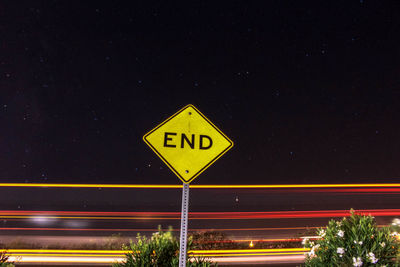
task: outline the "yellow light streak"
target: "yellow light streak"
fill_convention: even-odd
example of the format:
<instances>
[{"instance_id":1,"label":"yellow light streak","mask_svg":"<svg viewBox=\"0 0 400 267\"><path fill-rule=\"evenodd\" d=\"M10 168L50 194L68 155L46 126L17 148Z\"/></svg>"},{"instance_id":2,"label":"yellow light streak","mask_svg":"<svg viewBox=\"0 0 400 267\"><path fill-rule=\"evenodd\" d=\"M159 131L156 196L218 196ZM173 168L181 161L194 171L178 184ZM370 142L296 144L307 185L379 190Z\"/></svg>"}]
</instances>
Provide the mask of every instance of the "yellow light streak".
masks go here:
<instances>
[{"instance_id":1,"label":"yellow light streak","mask_svg":"<svg viewBox=\"0 0 400 267\"><path fill-rule=\"evenodd\" d=\"M169 188L173 189L178 188L182 188L182 185L148 185L142 184L61 184L51 183L47 184L43 183L0 183L0 187L50 187L73 188L165 188Z\"/></svg>"},{"instance_id":2,"label":"yellow light streak","mask_svg":"<svg viewBox=\"0 0 400 267\"><path fill-rule=\"evenodd\" d=\"M70 253L60 254L56 254L42 253L35 255L36 254L26 253L13 253L12 256L17 257L23 256L42 257L52 256L57 257L123 257L126 255L124 254L74 254ZM296 252L287 252L265 253L231 253L227 254L223 253L205 254L192 254L193 256L202 257L216 257L239 256L259 256L282 255L293 255L304 254L304 252L300 251Z\"/></svg>"},{"instance_id":3,"label":"yellow light streak","mask_svg":"<svg viewBox=\"0 0 400 267\"><path fill-rule=\"evenodd\" d=\"M54 254L42 253L35 255L36 254L26 253L14 253L11 255L16 257L25 256L29 256L36 257L34 256L41 257L47 256L62 257L123 257L126 255L124 254L71 254L67 253L63 254Z\"/></svg>"},{"instance_id":4,"label":"yellow light streak","mask_svg":"<svg viewBox=\"0 0 400 267\"><path fill-rule=\"evenodd\" d=\"M118 261L125 261L125 253L130 253L133 251L127 250L77 250L55 249L0 249L7 251L10 255L10 260L18 262L31 262L54 263L58 262L61 263L110 263ZM309 251L309 249L297 248L288 248L284 249L254 249L232 250L194 250L187 252L195 256L206 257L215 257L215 260L224 258L233 257L254 256L292 256L304 254L304 252Z\"/></svg>"},{"instance_id":5,"label":"yellow light streak","mask_svg":"<svg viewBox=\"0 0 400 267\"><path fill-rule=\"evenodd\" d=\"M306 252L310 250L311 249L303 248L283 248L281 249L246 249L236 250L238 249L230 250L191 250L187 252L190 253L195 253L193 254L200 253L204 254L209 253L244 253L248 252L252 253L257 252L292 252L290 251Z\"/></svg>"},{"instance_id":6,"label":"yellow light streak","mask_svg":"<svg viewBox=\"0 0 400 267\"><path fill-rule=\"evenodd\" d=\"M219 189L226 188L326 188L349 187L400 187L400 183L390 183L385 184L288 184L266 185L191 185L191 188L215 188Z\"/></svg>"},{"instance_id":7,"label":"yellow light streak","mask_svg":"<svg viewBox=\"0 0 400 267\"><path fill-rule=\"evenodd\" d=\"M38 257L32 256L18 257L10 256L9 260L13 262L18 262L16 263L25 262L29 262L50 263L113 263L117 261L122 261L126 259L119 257L114 258L88 257Z\"/></svg>"},{"instance_id":8,"label":"yellow light streak","mask_svg":"<svg viewBox=\"0 0 400 267\"><path fill-rule=\"evenodd\" d=\"M7 249L3 248L5 249L0 249L0 251L5 251L8 253L62 253L66 254L69 253L90 254L88 253L97 254L122 254L131 253L131 250L82 250L60 249ZM306 248L283 248L279 249L244 249L222 250L191 250L187 253L196 254L227 253L248 253L246 252L255 253L261 253L266 252L264 253L275 252L306 252L310 250Z\"/></svg>"},{"instance_id":9,"label":"yellow light streak","mask_svg":"<svg viewBox=\"0 0 400 267\"><path fill-rule=\"evenodd\" d=\"M0 249L0 251L5 251L8 253L94 253L101 254L103 253L108 254L106 253L113 254L124 254L132 252L131 250L77 250L57 249Z\"/></svg>"},{"instance_id":10,"label":"yellow light streak","mask_svg":"<svg viewBox=\"0 0 400 267\"><path fill-rule=\"evenodd\" d=\"M305 253L303 252L279 252L277 253L243 253L225 254L196 254L193 256L204 257L231 257L250 256L272 256L291 255L301 255Z\"/></svg>"},{"instance_id":11,"label":"yellow light streak","mask_svg":"<svg viewBox=\"0 0 400 267\"><path fill-rule=\"evenodd\" d=\"M203 189L230 189L237 188L241 189L246 188L334 188L357 187L400 187L400 183L373 183L369 184L287 184L265 185L191 185L190 188ZM148 184L64 184L48 183L50 184L42 183L0 183L0 187L40 187L47 188L45 187L74 188L134 188L141 189L139 188L158 189L177 189L182 188L182 185L162 185L158 184L154 185Z\"/></svg>"}]
</instances>

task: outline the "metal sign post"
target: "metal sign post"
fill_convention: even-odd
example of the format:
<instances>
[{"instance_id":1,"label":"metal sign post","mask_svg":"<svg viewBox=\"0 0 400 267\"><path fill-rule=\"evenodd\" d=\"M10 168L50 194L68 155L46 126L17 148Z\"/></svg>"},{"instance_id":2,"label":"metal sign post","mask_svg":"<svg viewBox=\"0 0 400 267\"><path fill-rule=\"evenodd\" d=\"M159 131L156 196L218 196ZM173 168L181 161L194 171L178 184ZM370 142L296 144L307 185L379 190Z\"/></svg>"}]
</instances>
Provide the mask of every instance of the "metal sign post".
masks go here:
<instances>
[{"instance_id":1,"label":"metal sign post","mask_svg":"<svg viewBox=\"0 0 400 267\"><path fill-rule=\"evenodd\" d=\"M179 263L179 267L186 267L187 253L187 241L188 219L188 215L189 193L189 184L187 183L183 183L182 196L182 203L181 218L180 239L180 244Z\"/></svg>"},{"instance_id":2,"label":"metal sign post","mask_svg":"<svg viewBox=\"0 0 400 267\"><path fill-rule=\"evenodd\" d=\"M143 136L143 140L178 177L183 183L181 220L180 241L179 267L186 267L187 253L188 206L189 202L189 183L191 182L210 166L233 146L233 142L207 118L196 108L192 105L187 105Z\"/></svg>"}]
</instances>

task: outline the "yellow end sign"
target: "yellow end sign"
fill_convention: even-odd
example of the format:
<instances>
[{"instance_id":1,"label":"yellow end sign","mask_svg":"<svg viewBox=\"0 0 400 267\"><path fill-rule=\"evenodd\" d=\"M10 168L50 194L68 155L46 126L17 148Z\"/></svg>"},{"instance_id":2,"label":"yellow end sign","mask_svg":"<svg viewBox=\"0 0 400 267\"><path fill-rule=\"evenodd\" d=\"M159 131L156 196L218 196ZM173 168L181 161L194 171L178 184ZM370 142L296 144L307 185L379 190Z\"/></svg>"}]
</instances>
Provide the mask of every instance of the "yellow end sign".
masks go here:
<instances>
[{"instance_id":1,"label":"yellow end sign","mask_svg":"<svg viewBox=\"0 0 400 267\"><path fill-rule=\"evenodd\" d=\"M184 183L189 183L213 163L233 146L233 142L223 133L196 108L192 105L187 105L148 133L142 138L150 147Z\"/></svg>"}]
</instances>

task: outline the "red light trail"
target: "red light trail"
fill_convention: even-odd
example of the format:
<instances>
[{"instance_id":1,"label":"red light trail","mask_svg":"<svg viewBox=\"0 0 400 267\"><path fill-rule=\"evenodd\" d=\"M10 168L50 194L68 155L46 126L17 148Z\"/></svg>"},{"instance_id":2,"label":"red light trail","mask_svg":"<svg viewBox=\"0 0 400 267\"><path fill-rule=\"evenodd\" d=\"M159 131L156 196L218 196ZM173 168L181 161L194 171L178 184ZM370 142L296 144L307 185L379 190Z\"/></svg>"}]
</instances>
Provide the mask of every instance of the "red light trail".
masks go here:
<instances>
[{"instance_id":1,"label":"red light trail","mask_svg":"<svg viewBox=\"0 0 400 267\"><path fill-rule=\"evenodd\" d=\"M180 220L180 212L104 212L74 211L32 211L10 210L4 210L0 212L0 218L19 219L96 219L119 220L140 220L144 219L149 220L158 220L162 219L173 220ZM294 218L316 218L339 217L349 216L351 213L347 210L320 210L318 211L282 211L260 212L190 212L189 218L193 220L200 220L243 219L271 219ZM356 213L374 216L400 216L400 209L367 209L365 210L355 210Z\"/></svg>"}]
</instances>

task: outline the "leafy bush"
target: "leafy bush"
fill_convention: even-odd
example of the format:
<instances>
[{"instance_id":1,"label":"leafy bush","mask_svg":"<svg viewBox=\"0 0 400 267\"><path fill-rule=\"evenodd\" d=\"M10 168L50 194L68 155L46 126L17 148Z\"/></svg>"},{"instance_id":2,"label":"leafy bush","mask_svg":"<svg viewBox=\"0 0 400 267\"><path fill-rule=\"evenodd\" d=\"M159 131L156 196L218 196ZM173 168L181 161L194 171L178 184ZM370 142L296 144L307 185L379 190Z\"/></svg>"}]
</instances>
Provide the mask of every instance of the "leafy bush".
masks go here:
<instances>
[{"instance_id":1,"label":"leafy bush","mask_svg":"<svg viewBox=\"0 0 400 267\"><path fill-rule=\"evenodd\" d=\"M312 250L307 254L305 264L307 266L399 266L396 262L396 257L399 247L399 243L388 227L378 228L372 216L356 215L352 209L350 218L344 218L340 221L331 220L326 229L319 229L318 232L320 239L312 241L306 240L304 245L308 248Z\"/></svg>"},{"instance_id":2,"label":"leafy bush","mask_svg":"<svg viewBox=\"0 0 400 267\"><path fill-rule=\"evenodd\" d=\"M149 238L138 234L136 243L130 242L130 245L122 248L133 252L126 254L126 261L121 263L115 263L113 267L167 267L169 266L174 267L179 265L179 243L172 233L172 228L165 232L163 232L159 227L159 231L155 233ZM188 260L186 265L189 267L202 267L217 266L217 265L203 258L196 258L188 254ZM188 245L188 249L190 249L192 245L192 239L189 239Z\"/></svg>"}]
</instances>

